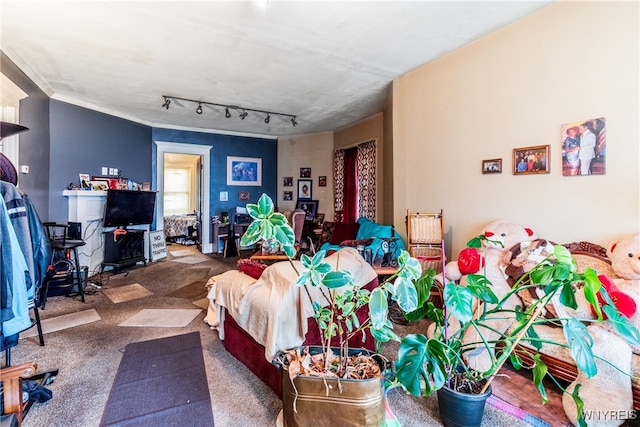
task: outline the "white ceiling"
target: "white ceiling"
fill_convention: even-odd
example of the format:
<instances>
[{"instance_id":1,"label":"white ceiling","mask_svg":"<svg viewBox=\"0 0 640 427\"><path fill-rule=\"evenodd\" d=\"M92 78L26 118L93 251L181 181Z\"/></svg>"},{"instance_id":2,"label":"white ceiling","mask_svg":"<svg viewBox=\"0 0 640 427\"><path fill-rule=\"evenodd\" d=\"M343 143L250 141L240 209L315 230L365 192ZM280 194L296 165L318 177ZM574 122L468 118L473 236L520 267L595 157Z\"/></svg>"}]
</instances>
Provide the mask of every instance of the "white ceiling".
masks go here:
<instances>
[{"instance_id":1,"label":"white ceiling","mask_svg":"<svg viewBox=\"0 0 640 427\"><path fill-rule=\"evenodd\" d=\"M553 1L331 1L272 1L264 8L251 1L132 1L0 0L1 28L1 49L52 98L98 110L153 126L221 131L276 136L332 131L382 111L392 83L395 78L547 5ZM251 113L244 121L235 114L227 119L222 109L205 106L202 116L195 113L196 104L173 102L168 110L163 108L163 95L296 115L299 125L294 128L288 118L271 117L269 125L264 123L264 114Z\"/></svg>"}]
</instances>

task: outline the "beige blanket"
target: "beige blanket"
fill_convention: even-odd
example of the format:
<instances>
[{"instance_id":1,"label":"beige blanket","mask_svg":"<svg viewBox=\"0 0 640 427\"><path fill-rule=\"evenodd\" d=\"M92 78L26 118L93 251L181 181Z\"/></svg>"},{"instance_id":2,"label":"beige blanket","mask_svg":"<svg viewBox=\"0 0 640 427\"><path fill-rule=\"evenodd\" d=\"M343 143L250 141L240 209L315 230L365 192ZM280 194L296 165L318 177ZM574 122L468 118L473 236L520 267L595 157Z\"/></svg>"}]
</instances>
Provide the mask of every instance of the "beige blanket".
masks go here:
<instances>
[{"instance_id":1,"label":"beige blanket","mask_svg":"<svg viewBox=\"0 0 640 427\"><path fill-rule=\"evenodd\" d=\"M293 267L289 261L274 264L265 269L261 277L257 281L236 270L232 270L212 277L207 284L210 288L208 296L211 302L206 321L212 326L218 328L222 340L223 320L220 307L225 307L230 316L259 343L265 346L265 358L270 362L279 351L301 345L307 332L307 318L313 315L313 309L304 287L294 285L298 272L302 271L301 261L293 261ZM375 271L358 254L354 248L344 248L324 259L336 270L349 270L354 277L356 285L360 287L365 285L377 277ZM328 304L318 288L307 286L313 300L323 305Z\"/></svg>"}]
</instances>

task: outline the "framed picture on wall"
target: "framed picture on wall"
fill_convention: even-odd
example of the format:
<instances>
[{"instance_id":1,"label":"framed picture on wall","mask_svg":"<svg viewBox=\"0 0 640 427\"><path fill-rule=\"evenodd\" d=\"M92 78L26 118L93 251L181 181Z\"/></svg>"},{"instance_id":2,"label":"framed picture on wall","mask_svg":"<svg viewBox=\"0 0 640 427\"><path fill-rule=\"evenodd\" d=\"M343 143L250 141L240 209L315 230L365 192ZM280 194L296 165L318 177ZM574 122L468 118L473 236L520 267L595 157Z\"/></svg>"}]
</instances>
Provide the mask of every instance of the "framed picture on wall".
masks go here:
<instances>
[{"instance_id":1,"label":"framed picture on wall","mask_svg":"<svg viewBox=\"0 0 640 427\"><path fill-rule=\"evenodd\" d=\"M502 159L491 159L487 160L483 160L482 163L482 173L484 174L497 173L502 173Z\"/></svg>"},{"instance_id":2,"label":"framed picture on wall","mask_svg":"<svg viewBox=\"0 0 640 427\"><path fill-rule=\"evenodd\" d=\"M293 177L284 177L283 180L283 186L286 187L292 187L293 185Z\"/></svg>"},{"instance_id":3,"label":"framed picture on wall","mask_svg":"<svg viewBox=\"0 0 640 427\"><path fill-rule=\"evenodd\" d=\"M606 174L606 140L605 117L599 118L584 120L563 124L561 128L562 170L562 176L591 175Z\"/></svg>"},{"instance_id":4,"label":"framed picture on wall","mask_svg":"<svg viewBox=\"0 0 640 427\"><path fill-rule=\"evenodd\" d=\"M319 186L321 187L325 187L327 184L327 177L325 176L319 176Z\"/></svg>"},{"instance_id":5,"label":"framed picture on wall","mask_svg":"<svg viewBox=\"0 0 640 427\"><path fill-rule=\"evenodd\" d=\"M298 179L298 188L297 199L301 200L310 200L312 197L312 179Z\"/></svg>"},{"instance_id":6,"label":"framed picture on wall","mask_svg":"<svg viewBox=\"0 0 640 427\"><path fill-rule=\"evenodd\" d=\"M291 191L284 191L283 194L283 200L286 201L292 201L293 199L293 192Z\"/></svg>"},{"instance_id":7,"label":"framed picture on wall","mask_svg":"<svg viewBox=\"0 0 640 427\"><path fill-rule=\"evenodd\" d=\"M297 202L296 209L303 209L306 213L305 220L314 220L317 212L318 206L318 200L298 200Z\"/></svg>"},{"instance_id":8,"label":"framed picture on wall","mask_svg":"<svg viewBox=\"0 0 640 427\"><path fill-rule=\"evenodd\" d=\"M304 168L300 168L300 177L303 178L311 178L311 168L309 167L302 167Z\"/></svg>"},{"instance_id":9,"label":"framed picture on wall","mask_svg":"<svg viewBox=\"0 0 640 427\"><path fill-rule=\"evenodd\" d=\"M542 174L549 173L549 157L550 145L543 145L539 146L533 146L513 149L513 175L534 174Z\"/></svg>"},{"instance_id":10,"label":"framed picture on wall","mask_svg":"<svg viewBox=\"0 0 640 427\"><path fill-rule=\"evenodd\" d=\"M250 192L246 191L240 191L238 194L238 200L241 201L249 201L250 199Z\"/></svg>"},{"instance_id":11,"label":"framed picture on wall","mask_svg":"<svg viewBox=\"0 0 640 427\"><path fill-rule=\"evenodd\" d=\"M227 156L227 185L258 186L262 186L262 159L258 158L240 157Z\"/></svg>"}]
</instances>

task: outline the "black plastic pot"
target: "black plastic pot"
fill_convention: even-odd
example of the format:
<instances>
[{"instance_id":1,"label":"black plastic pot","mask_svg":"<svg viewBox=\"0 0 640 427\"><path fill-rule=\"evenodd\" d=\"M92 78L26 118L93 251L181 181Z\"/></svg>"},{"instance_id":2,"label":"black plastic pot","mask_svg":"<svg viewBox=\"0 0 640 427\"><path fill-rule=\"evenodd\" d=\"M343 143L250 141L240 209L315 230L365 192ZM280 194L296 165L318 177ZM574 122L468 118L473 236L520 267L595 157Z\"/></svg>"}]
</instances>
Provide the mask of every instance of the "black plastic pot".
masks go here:
<instances>
[{"instance_id":1,"label":"black plastic pot","mask_svg":"<svg viewBox=\"0 0 640 427\"><path fill-rule=\"evenodd\" d=\"M473 394L461 393L445 387L437 391L439 409L442 420L445 427L478 427L481 425L484 413L485 404L492 391L490 386L484 394Z\"/></svg>"}]
</instances>

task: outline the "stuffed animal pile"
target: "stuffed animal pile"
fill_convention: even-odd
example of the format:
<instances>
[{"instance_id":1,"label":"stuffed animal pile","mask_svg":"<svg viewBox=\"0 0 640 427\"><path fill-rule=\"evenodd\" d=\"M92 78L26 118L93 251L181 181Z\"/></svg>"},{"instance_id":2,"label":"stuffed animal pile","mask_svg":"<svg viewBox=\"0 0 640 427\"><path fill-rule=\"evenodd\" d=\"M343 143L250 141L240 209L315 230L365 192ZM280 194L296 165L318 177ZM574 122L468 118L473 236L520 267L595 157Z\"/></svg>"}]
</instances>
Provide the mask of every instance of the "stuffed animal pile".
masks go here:
<instances>
[{"instance_id":1,"label":"stuffed animal pile","mask_svg":"<svg viewBox=\"0 0 640 427\"><path fill-rule=\"evenodd\" d=\"M598 374L591 378L579 371L577 379L568 386L563 398L565 412L572 423L577 426L577 409L570 394L580 382L579 394L584 403L583 414L591 414L592 418L586 421L591 426L619 426L625 421L621 418L634 416L631 376L640 376L640 346L631 346L614 331L613 327L606 323L589 323L588 329L593 341L593 354L605 360L596 359ZM447 282L454 281L466 286L466 274L484 273L493 284L493 291L500 299L514 283L514 279L531 269L539 260L552 253L554 243L539 239L531 229L504 221L494 221L485 226L481 232L489 239L501 241L503 245L487 243L485 252L467 248L460 252L459 259L448 263L444 272ZM623 238L609 245L606 255L610 259L612 268L606 270L600 279L619 309L636 328L640 328L640 232ZM557 304L548 306L545 315L551 318L575 317L581 319L595 319L594 315L582 292L576 292L578 309L571 310ZM488 352L480 347L469 359L469 366L482 370L490 367L493 348ZM536 297L535 291L527 295L519 294L504 307L512 308L516 305L529 305ZM508 331L514 319L492 319L491 324L496 331ZM545 326L546 331L552 341L563 341L562 329ZM444 284L444 278L440 275L435 278ZM473 337L469 337L468 342L477 342ZM569 350L561 349L567 356ZM549 348L545 344L542 351Z\"/></svg>"},{"instance_id":2,"label":"stuffed animal pile","mask_svg":"<svg viewBox=\"0 0 640 427\"><path fill-rule=\"evenodd\" d=\"M599 419L587 421L590 426L617 426L622 424L625 418L634 417L631 375L638 376L637 366L640 355L640 346L631 346L617 334L608 323L594 325L587 327L594 340L592 351L615 366L597 359L598 374L590 379L583 372L579 372L576 380L569 385L563 397L563 405L566 414L573 424L577 426L576 407L570 395L577 383L581 384L579 394L584 403L583 414L599 414ZM615 277L611 278L601 277L601 280L621 312L628 316L632 325L640 328L640 232L623 238L610 245L607 252Z\"/></svg>"}]
</instances>

